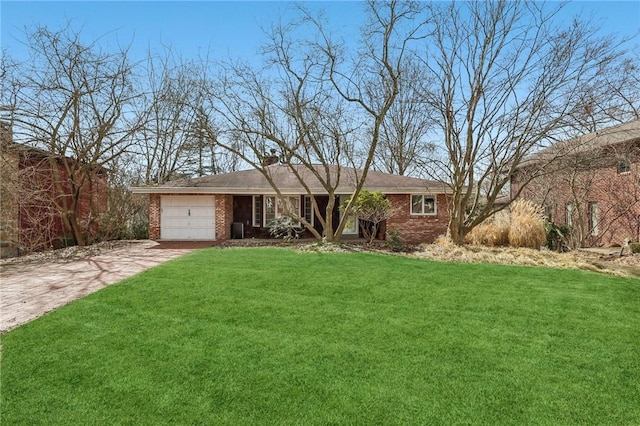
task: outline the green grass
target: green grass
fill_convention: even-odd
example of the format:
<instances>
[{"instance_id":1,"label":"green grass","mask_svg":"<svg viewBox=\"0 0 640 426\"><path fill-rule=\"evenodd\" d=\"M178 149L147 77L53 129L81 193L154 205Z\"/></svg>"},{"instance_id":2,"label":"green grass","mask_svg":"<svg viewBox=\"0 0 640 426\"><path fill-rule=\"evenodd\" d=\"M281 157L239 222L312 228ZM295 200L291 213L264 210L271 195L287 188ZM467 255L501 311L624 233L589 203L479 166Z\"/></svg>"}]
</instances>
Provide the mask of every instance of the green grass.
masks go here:
<instances>
[{"instance_id":1,"label":"green grass","mask_svg":"<svg viewBox=\"0 0 640 426\"><path fill-rule=\"evenodd\" d=\"M270 249L206 249L153 269L87 297L2 336L1 425L28 424L301 424L640 424L640 281L578 271L502 266L450 264L371 254L341 253L307 253Z\"/></svg>"}]
</instances>

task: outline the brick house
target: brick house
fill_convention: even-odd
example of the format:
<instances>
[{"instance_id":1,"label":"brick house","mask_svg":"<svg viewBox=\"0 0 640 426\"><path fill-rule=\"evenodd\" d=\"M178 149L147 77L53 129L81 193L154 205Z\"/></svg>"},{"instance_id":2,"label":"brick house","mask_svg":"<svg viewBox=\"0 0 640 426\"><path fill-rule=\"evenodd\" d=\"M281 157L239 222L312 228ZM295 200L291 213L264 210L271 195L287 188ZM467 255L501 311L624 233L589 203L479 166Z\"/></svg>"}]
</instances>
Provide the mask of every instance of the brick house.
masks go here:
<instances>
[{"instance_id":1,"label":"brick house","mask_svg":"<svg viewBox=\"0 0 640 426\"><path fill-rule=\"evenodd\" d=\"M269 221L283 215L283 202L311 223L318 232L322 234L322 227L315 215L308 192L287 165L268 165L270 175L282 194L282 198L278 198L271 185L259 170L248 170L169 182L163 185L131 188L133 193L149 194L149 237L155 240L225 240L232 238L266 238L269 234ZM369 171L363 189L382 192L391 200L394 210L394 215L383 224L383 228L397 230L404 241L408 243L432 242L436 237L446 233L449 220L448 205L450 189L441 182ZM353 193L355 176L362 172L358 169L330 166L331 177L335 183L340 175L340 184L335 192L339 196L333 213L333 223L338 223L341 214L337 206ZM298 165L297 170L316 200L320 211L325 212L330 197L320 183L308 169ZM360 224L355 219L344 229L344 238L361 236ZM384 232L380 232L380 238L384 238Z\"/></svg>"},{"instance_id":2,"label":"brick house","mask_svg":"<svg viewBox=\"0 0 640 426\"><path fill-rule=\"evenodd\" d=\"M74 199L67 166L74 163L73 159L53 156L43 150L13 142L12 129L8 123L0 122L1 139L0 162L0 257L11 257L22 251L32 251L50 248L59 248L69 243L69 233L61 214L74 214L88 234L97 232L96 218L106 207L106 176L103 169L89 175L80 174L74 177L79 193ZM65 206L74 210L63 212Z\"/></svg>"},{"instance_id":3,"label":"brick house","mask_svg":"<svg viewBox=\"0 0 640 426\"><path fill-rule=\"evenodd\" d=\"M557 143L531 156L519 166L511 178L511 198L521 190L519 197L531 200L544 207L548 220L558 225L569 225L572 229L572 246L616 246L624 243L625 239L640 241L640 119L627 123Z\"/></svg>"}]
</instances>

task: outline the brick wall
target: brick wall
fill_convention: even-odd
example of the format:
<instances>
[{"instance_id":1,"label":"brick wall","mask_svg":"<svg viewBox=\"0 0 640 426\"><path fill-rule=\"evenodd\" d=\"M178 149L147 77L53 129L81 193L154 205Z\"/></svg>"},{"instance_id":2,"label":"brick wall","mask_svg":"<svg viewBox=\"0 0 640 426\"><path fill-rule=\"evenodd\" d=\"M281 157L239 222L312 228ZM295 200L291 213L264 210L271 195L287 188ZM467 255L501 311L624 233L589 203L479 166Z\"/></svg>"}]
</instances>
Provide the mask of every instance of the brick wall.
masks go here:
<instances>
[{"instance_id":1,"label":"brick wall","mask_svg":"<svg viewBox=\"0 0 640 426\"><path fill-rule=\"evenodd\" d=\"M616 167L599 167L591 169L576 170L569 167L565 170L560 169L552 173L534 179L523 190L520 196L544 207L552 222L558 225L566 224L567 204L573 204L573 226L584 246L614 246L622 244L626 238L636 241L640 240L640 160L631 164L631 171L619 174ZM592 236L589 227L589 203L597 203L598 215L598 232ZM512 178L512 194L520 188L522 178L526 179L526 170L523 170Z\"/></svg>"},{"instance_id":2,"label":"brick wall","mask_svg":"<svg viewBox=\"0 0 640 426\"><path fill-rule=\"evenodd\" d=\"M12 140L11 127L5 123L0 123L0 218L0 258L17 255L17 249L19 236L18 221L18 203L15 196L16 192L16 186L18 183L16 178L18 169L19 159L18 153L7 149Z\"/></svg>"},{"instance_id":3,"label":"brick wall","mask_svg":"<svg viewBox=\"0 0 640 426\"><path fill-rule=\"evenodd\" d=\"M442 194L437 195L436 216L422 215L410 215L410 194L402 194L400 195L386 195L390 199L395 209L394 214L387 222L387 231L395 229L399 231L401 239L405 242L412 244L433 242L438 236L446 234L449 221L448 201L446 195Z\"/></svg>"},{"instance_id":4,"label":"brick wall","mask_svg":"<svg viewBox=\"0 0 640 426\"><path fill-rule=\"evenodd\" d=\"M154 240L160 240L160 213L161 209L160 200L160 194L149 194L149 239Z\"/></svg>"},{"instance_id":5,"label":"brick wall","mask_svg":"<svg viewBox=\"0 0 640 426\"><path fill-rule=\"evenodd\" d=\"M233 195L220 194L216 196L215 220L216 234L216 240L226 240L231 238L231 226L233 219Z\"/></svg>"}]
</instances>

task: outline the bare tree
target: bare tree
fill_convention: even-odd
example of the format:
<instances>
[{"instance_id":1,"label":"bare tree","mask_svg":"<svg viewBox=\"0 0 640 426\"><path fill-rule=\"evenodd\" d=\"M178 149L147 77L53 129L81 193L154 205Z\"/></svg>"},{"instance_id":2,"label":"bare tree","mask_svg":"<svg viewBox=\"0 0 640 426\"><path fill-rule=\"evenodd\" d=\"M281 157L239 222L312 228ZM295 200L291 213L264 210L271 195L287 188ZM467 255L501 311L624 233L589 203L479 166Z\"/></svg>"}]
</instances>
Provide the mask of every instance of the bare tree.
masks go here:
<instances>
[{"instance_id":1,"label":"bare tree","mask_svg":"<svg viewBox=\"0 0 640 426\"><path fill-rule=\"evenodd\" d=\"M149 53L146 65L145 82L148 89L141 101L141 108L144 112L144 126L140 129L137 149L143 159L145 167L143 181L146 185L152 183L159 184L183 176L186 172L191 151L188 141L191 128L195 119L194 103L194 81L191 77L190 66L186 64L181 64L172 51L168 48L162 56Z\"/></svg>"},{"instance_id":2,"label":"bare tree","mask_svg":"<svg viewBox=\"0 0 640 426\"><path fill-rule=\"evenodd\" d=\"M576 20L566 25L560 25L555 18L562 5L512 1L430 4L431 30L423 63L435 82L425 99L435 110L438 133L443 139L441 160L431 163L431 172L450 181L453 192L451 199L449 233L454 242L463 244L465 235L478 224L505 206L494 204L497 197L505 193L512 173L525 156L550 138L562 136L565 115L578 100L583 85L606 70L619 54L612 38L596 38L596 27Z\"/></svg>"},{"instance_id":3,"label":"bare tree","mask_svg":"<svg viewBox=\"0 0 640 426\"><path fill-rule=\"evenodd\" d=\"M95 210L103 208L103 200L96 197L104 181L104 170L130 146L132 133L138 129L137 118L132 106L136 93L133 86L132 67L128 61L126 48L113 53L102 51L97 41L85 43L79 32L68 26L56 31L39 26L25 29L26 45L31 53L28 60L11 67L5 78L2 99L6 119L13 125L16 141L30 144L40 148L47 153L53 188L51 202L66 231L77 245L85 244L96 224ZM80 216L81 204L90 205L89 214Z\"/></svg>"},{"instance_id":4,"label":"bare tree","mask_svg":"<svg viewBox=\"0 0 640 426\"><path fill-rule=\"evenodd\" d=\"M146 239L149 235L149 198L140 194L134 194L128 189L132 186L139 183L140 172L139 174L140 160L136 154L128 153L119 157L116 161L111 163L107 172L106 207L97 218L101 239L106 240L135 239Z\"/></svg>"},{"instance_id":5,"label":"bare tree","mask_svg":"<svg viewBox=\"0 0 640 426\"><path fill-rule=\"evenodd\" d=\"M574 105L568 110L565 118L567 126L575 129L577 134L588 134L609 126L626 122L636 119L640 119L640 68L637 59L640 55L640 47L636 47L635 50L620 57L604 72L583 84L579 89L579 94Z\"/></svg>"},{"instance_id":6,"label":"bare tree","mask_svg":"<svg viewBox=\"0 0 640 426\"><path fill-rule=\"evenodd\" d=\"M232 171L238 167L237 158L217 146L217 130L212 116L208 115L204 103L202 81L207 79L208 58L185 61L180 58L170 48L166 48L161 54L149 53L144 77L147 90L141 101L141 110L145 110L144 125L139 133L139 143L136 150L143 159L144 168L142 181L146 184L159 184L187 176L200 176Z\"/></svg>"},{"instance_id":7,"label":"bare tree","mask_svg":"<svg viewBox=\"0 0 640 426\"><path fill-rule=\"evenodd\" d=\"M421 26L413 21L418 19L421 5L411 2L371 2L367 3L368 22L362 29L362 42L357 52L348 52L344 44L336 43L325 29L322 20L302 10L301 20L287 25L279 23L269 32L270 40L264 52L268 59L265 68L258 70L238 63L226 64L226 73L211 88L212 107L221 120L222 133L217 142L260 171L271 184L278 195L283 196L271 176L272 169L263 160L272 150L297 178L310 197L316 216L323 228L322 235L296 211L285 212L301 223L317 238L325 238L330 241L339 240L375 155L386 116L398 95L403 59ZM336 205L336 190L343 181L343 165L354 165L362 166L356 176L352 176L355 191L339 223L333 223L333 212ZM319 181L328 197L326 208L321 212L315 195L306 183L310 177ZM356 148L363 154L361 161L357 161L354 155ZM300 34L311 34L307 39Z\"/></svg>"},{"instance_id":8,"label":"bare tree","mask_svg":"<svg viewBox=\"0 0 640 426\"><path fill-rule=\"evenodd\" d=\"M399 82L399 93L397 99L391 107L382 124L380 141L375 159L376 168L388 173L402 175L415 175L420 173L424 161L432 156L436 148L427 138L435 126L433 119L434 114L429 103L422 101L424 94L428 87L428 77L424 70L418 67L413 57L408 57L405 62Z\"/></svg>"}]
</instances>

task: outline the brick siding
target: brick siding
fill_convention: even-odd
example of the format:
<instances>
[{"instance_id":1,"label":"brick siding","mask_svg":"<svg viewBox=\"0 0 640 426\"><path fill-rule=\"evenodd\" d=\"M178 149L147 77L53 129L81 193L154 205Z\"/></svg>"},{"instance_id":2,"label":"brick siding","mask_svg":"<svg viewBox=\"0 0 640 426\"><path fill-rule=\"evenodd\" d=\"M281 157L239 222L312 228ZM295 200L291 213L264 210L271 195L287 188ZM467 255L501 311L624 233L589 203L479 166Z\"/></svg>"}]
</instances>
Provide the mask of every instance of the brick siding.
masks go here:
<instances>
[{"instance_id":1,"label":"brick siding","mask_svg":"<svg viewBox=\"0 0 640 426\"><path fill-rule=\"evenodd\" d=\"M618 246L627 238L637 242L640 238L640 161L636 161L629 172L618 174L616 167L604 167L572 173L571 169L558 171L535 179L528 184L519 197L545 206L552 222L558 225L566 225L566 204L573 204L575 211L573 219L574 227L578 226L588 231L589 211L589 203L598 203L599 234L584 236L583 244L587 246ZM512 177L512 194L517 193L521 186L521 181L526 178L527 169Z\"/></svg>"},{"instance_id":2,"label":"brick siding","mask_svg":"<svg viewBox=\"0 0 640 426\"><path fill-rule=\"evenodd\" d=\"M8 145L12 140L12 136L11 127L5 123L0 123L1 127L0 134L1 141L0 142L0 258L8 257L16 255L17 251L19 236L19 226L18 221L19 213L19 205L16 199L16 175L18 170L19 156L16 152L12 152L8 149Z\"/></svg>"},{"instance_id":3,"label":"brick siding","mask_svg":"<svg viewBox=\"0 0 640 426\"><path fill-rule=\"evenodd\" d=\"M160 240L160 219L161 215L160 214L161 209L160 198L161 198L160 194L150 194L149 205L149 239L154 240Z\"/></svg>"},{"instance_id":4,"label":"brick siding","mask_svg":"<svg viewBox=\"0 0 640 426\"><path fill-rule=\"evenodd\" d=\"M231 236L231 226L233 219L233 196L226 194L218 194L216 197L215 219L216 235L216 240L228 240Z\"/></svg>"},{"instance_id":5,"label":"brick siding","mask_svg":"<svg viewBox=\"0 0 640 426\"><path fill-rule=\"evenodd\" d=\"M446 234L449 220L447 195L441 194L437 196L437 216L410 215L410 194L402 195L388 195L395 208L395 214L387 222L386 226L387 230L395 229L400 232L400 236L404 242L413 244L433 242L438 236ZM215 240L226 240L231 238L231 225L233 221L233 195L225 194L215 194ZM161 238L160 232L161 226L161 196L213 196L200 194L150 194L149 213L149 238L156 241Z\"/></svg>"},{"instance_id":6,"label":"brick siding","mask_svg":"<svg viewBox=\"0 0 640 426\"><path fill-rule=\"evenodd\" d=\"M445 235L447 231L449 220L448 200L446 195L442 194L437 195L436 208L436 216L424 215L414 215L410 214L411 208L411 194L402 194L400 195L387 195L387 197L392 203L394 207L394 215L387 222L387 231L395 230L399 231L400 237L404 242L412 244L433 242L438 236Z\"/></svg>"}]
</instances>

